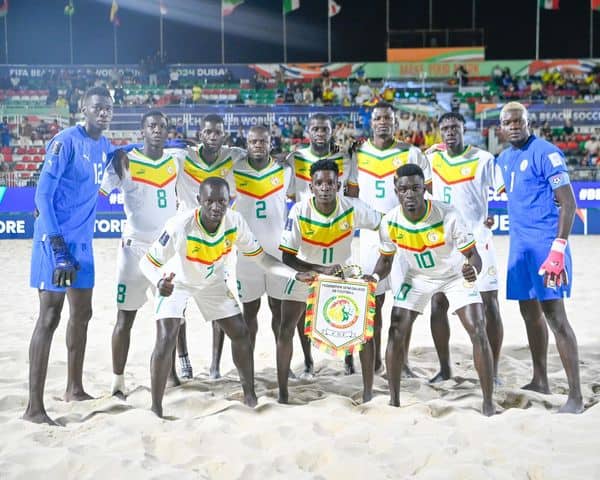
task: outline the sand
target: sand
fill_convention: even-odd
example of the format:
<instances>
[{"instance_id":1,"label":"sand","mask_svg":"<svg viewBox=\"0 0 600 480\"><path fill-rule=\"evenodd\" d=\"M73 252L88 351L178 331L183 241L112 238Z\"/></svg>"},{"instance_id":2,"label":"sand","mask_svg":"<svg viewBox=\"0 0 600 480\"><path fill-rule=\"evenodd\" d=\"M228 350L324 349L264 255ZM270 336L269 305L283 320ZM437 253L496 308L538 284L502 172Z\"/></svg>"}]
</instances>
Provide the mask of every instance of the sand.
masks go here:
<instances>
[{"instance_id":1,"label":"sand","mask_svg":"<svg viewBox=\"0 0 600 480\"><path fill-rule=\"evenodd\" d=\"M518 389L530 380L531 366L524 328L516 303L504 300L504 288L500 293L506 338L499 371L504 384L493 395L501 414L486 419L479 412L481 397L468 339L455 316L452 320L452 357L455 379L432 386L425 380L436 372L437 362L429 331L428 315L419 318L414 329L410 362L421 378L402 381L401 408L389 408L386 379L376 377L374 401L362 406L359 401L362 387L360 375L344 376L342 363L315 350L317 377L312 381L291 381L291 406L276 404L275 348L268 313L262 309L255 358L258 407L252 410L239 403L240 392L227 341L222 365L223 379L214 382L206 379L210 353L210 325L201 320L195 306L191 308L188 335L195 379L166 393L164 407L168 420L157 419L150 411L149 363L155 332L148 304L140 312L134 328L125 379L131 392L126 402L107 395L112 381L110 339L116 316L114 303L116 240L96 241L97 282L84 371L84 386L97 399L73 404L62 401L66 380L65 313L53 341L45 397L47 412L65 427L36 425L20 420L27 403L27 348L38 310L37 293L28 287L30 241L2 241L0 261L4 267L0 281L4 295L0 317L0 465L0 479L59 478L99 478L256 479L275 478L298 479L410 478L429 479L600 479L600 342L599 315L594 303L599 294L596 272L600 269L600 239L593 237L572 237L576 288L566 307L580 344L581 372L586 411L579 416L555 414L566 398L567 382L552 338L547 364L553 395L542 395ZM505 269L508 238L496 238L501 271ZM300 345L295 339L294 370L301 371Z\"/></svg>"}]
</instances>

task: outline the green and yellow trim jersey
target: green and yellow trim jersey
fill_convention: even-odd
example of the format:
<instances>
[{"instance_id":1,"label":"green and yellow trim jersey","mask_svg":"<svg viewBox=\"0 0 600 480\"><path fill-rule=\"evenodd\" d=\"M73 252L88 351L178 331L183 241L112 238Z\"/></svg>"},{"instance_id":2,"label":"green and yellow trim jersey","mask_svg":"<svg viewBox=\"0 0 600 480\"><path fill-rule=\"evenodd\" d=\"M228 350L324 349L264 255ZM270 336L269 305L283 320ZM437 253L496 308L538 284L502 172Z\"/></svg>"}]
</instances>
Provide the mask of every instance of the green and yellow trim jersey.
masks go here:
<instances>
[{"instance_id":1,"label":"green and yellow trim jersey","mask_svg":"<svg viewBox=\"0 0 600 480\"><path fill-rule=\"evenodd\" d=\"M247 223L239 213L228 209L216 232L208 233L200 221L201 208L181 212L167 222L162 232L141 261L140 266L145 275L156 285L164 273L175 272L175 282L191 287L198 288L225 281L223 266L226 255L236 246L240 254L251 258L263 255L263 250L251 231Z\"/></svg>"},{"instance_id":2,"label":"green and yellow trim jersey","mask_svg":"<svg viewBox=\"0 0 600 480\"><path fill-rule=\"evenodd\" d=\"M351 259L351 245L354 232L361 228L376 230L381 222L381 214L371 208L360 200L338 195L336 207L331 214L325 215L316 208L313 196L309 197L294 205L290 211L279 247L282 251L290 253L307 262L320 265L341 264L348 264Z\"/></svg>"},{"instance_id":3,"label":"green and yellow trim jersey","mask_svg":"<svg viewBox=\"0 0 600 480\"><path fill-rule=\"evenodd\" d=\"M347 184L356 185L356 171L352 166L352 160L350 156L341 152L332 153L321 156L314 154L310 146L294 151L289 155L288 162L293 166L294 174L294 193L296 201L299 201L310 196L311 192L309 186L311 181L310 170L311 166L317 161L323 159L330 159L335 161L338 165L340 177L340 181L343 185Z\"/></svg>"},{"instance_id":4,"label":"green and yellow trim jersey","mask_svg":"<svg viewBox=\"0 0 600 480\"><path fill-rule=\"evenodd\" d=\"M242 214L247 223L266 252L277 258L281 258L281 253L278 248L287 217L287 197L292 187L292 169L287 165L281 165L271 160L263 169L257 170L251 166L246 157L236 164L233 170L233 174L236 187L236 198L233 209Z\"/></svg>"},{"instance_id":5,"label":"green and yellow trim jersey","mask_svg":"<svg viewBox=\"0 0 600 480\"><path fill-rule=\"evenodd\" d=\"M198 204L196 196L198 195L199 186L207 177L220 177L226 180L230 187L230 191L233 196L235 189L232 171L235 164L240 160L246 156L246 151L236 147L229 147L223 146L220 150L216 160L210 164L205 161L202 154L203 148L202 144L197 147L188 147L180 165L181 173L178 179L177 186L177 191L179 203L179 210L184 210L196 208Z\"/></svg>"},{"instance_id":6,"label":"green and yellow trim jersey","mask_svg":"<svg viewBox=\"0 0 600 480\"><path fill-rule=\"evenodd\" d=\"M429 162L418 148L404 143L394 142L389 148L381 150L376 147L368 140L357 149L354 159L357 170L357 177L359 188L359 198L381 213L386 213L398 205L398 200L394 190L394 178L396 170L401 166L410 163L420 166L424 173L426 184L431 182L431 173Z\"/></svg>"},{"instance_id":7,"label":"green and yellow trim jersey","mask_svg":"<svg viewBox=\"0 0 600 480\"><path fill-rule=\"evenodd\" d=\"M130 237L140 241L150 243L158 237L165 222L175 214L177 206L176 191L176 183L180 160L177 155L183 156L182 151L170 150L165 150L161 158L157 159L152 159L146 156L140 150L134 149L128 153L129 169L125 171L123 179L119 179L112 164L106 169L101 186L101 193L107 195L116 188L123 192L124 210L127 219L123 233L123 237Z\"/></svg>"},{"instance_id":8,"label":"green and yellow trim jersey","mask_svg":"<svg viewBox=\"0 0 600 480\"><path fill-rule=\"evenodd\" d=\"M445 278L461 273L464 257L463 253L475 247L475 241L472 233L467 228L459 212L453 207L442 202L431 200L426 200L426 209L424 215L419 219L413 222L405 217L400 206L393 209L384 216L380 230L380 254L387 255L401 254L408 263L410 269L426 276L438 279Z\"/></svg>"},{"instance_id":9,"label":"green and yellow trim jersey","mask_svg":"<svg viewBox=\"0 0 600 480\"><path fill-rule=\"evenodd\" d=\"M473 146L467 146L460 155L452 156L446 151L435 151L427 156L432 168L433 176L432 194L434 199L453 205L463 217L467 227L475 236L478 242L485 242L491 235L491 230L485 226L484 222L488 215L488 200L491 189L500 194L504 189L504 183L502 173L496 164L493 154Z\"/></svg>"}]
</instances>

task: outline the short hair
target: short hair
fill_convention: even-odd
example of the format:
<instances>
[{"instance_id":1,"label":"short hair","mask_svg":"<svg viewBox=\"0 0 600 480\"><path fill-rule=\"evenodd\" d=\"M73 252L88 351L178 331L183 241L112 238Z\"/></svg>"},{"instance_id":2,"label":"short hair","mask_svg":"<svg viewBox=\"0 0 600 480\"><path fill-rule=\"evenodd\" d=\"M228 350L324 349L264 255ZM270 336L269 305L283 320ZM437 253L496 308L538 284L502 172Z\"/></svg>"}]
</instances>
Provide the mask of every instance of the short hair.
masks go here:
<instances>
[{"instance_id":1,"label":"short hair","mask_svg":"<svg viewBox=\"0 0 600 480\"><path fill-rule=\"evenodd\" d=\"M249 134L250 132L257 133L266 133L270 136L270 132L268 128L264 125L253 125L248 131Z\"/></svg>"},{"instance_id":2,"label":"short hair","mask_svg":"<svg viewBox=\"0 0 600 480\"><path fill-rule=\"evenodd\" d=\"M201 125L203 129L207 122L209 122L217 124L224 124L224 119L220 115L214 114L208 114L202 119L202 123Z\"/></svg>"},{"instance_id":3,"label":"short hair","mask_svg":"<svg viewBox=\"0 0 600 480\"><path fill-rule=\"evenodd\" d=\"M225 187L228 193L230 192L229 186L228 182L221 177L213 176L207 178L200 184L199 191L201 193L205 187L212 186L217 188L220 187Z\"/></svg>"},{"instance_id":4,"label":"short hair","mask_svg":"<svg viewBox=\"0 0 600 480\"><path fill-rule=\"evenodd\" d=\"M395 173L395 181L401 177L414 176L418 176L424 181L425 179L423 171L419 165L408 163L398 168Z\"/></svg>"},{"instance_id":5,"label":"short hair","mask_svg":"<svg viewBox=\"0 0 600 480\"><path fill-rule=\"evenodd\" d=\"M508 111L521 111L526 119L527 117L528 119L528 112L525 106L519 102L512 101L504 105L500 112L500 116L501 118L503 114Z\"/></svg>"},{"instance_id":6,"label":"short hair","mask_svg":"<svg viewBox=\"0 0 600 480\"><path fill-rule=\"evenodd\" d=\"M159 110L155 109L153 109L144 113L141 118L141 126L143 129L146 119L150 117L157 116L164 118L167 122L168 124L168 120L165 114Z\"/></svg>"},{"instance_id":7,"label":"short hair","mask_svg":"<svg viewBox=\"0 0 600 480\"><path fill-rule=\"evenodd\" d=\"M83 99L83 103L84 103L91 97L95 95L95 96L99 96L109 98L112 100L112 97L109 90L106 87L102 86L96 86L89 88L84 94Z\"/></svg>"},{"instance_id":8,"label":"short hair","mask_svg":"<svg viewBox=\"0 0 600 480\"><path fill-rule=\"evenodd\" d=\"M329 122L330 126L333 127L333 122L330 117L329 115L322 113L316 113L310 117L308 121L309 125L314 121L325 121Z\"/></svg>"},{"instance_id":9,"label":"short hair","mask_svg":"<svg viewBox=\"0 0 600 480\"><path fill-rule=\"evenodd\" d=\"M394 112L396 112L396 109L393 104L384 101L380 101L373 106L373 110L378 109L390 109Z\"/></svg>"},{"instance_id":10,"label":"short hair","mask_svg":"<svg viewBox=\"0 0 600 480\"><path fill-rule=\"evenodd\" d=\"M446 112L439 117L438 121L438 125L442 123L443 122L441 121L454 119L462 123L463 125L467 123L463 115L457 112Z\"/></svg>"},{"instance_id":11,"label":"short hair","mask_svg":"<svg viewBox=\"0 0 600 480\"><path fill-rule=\"evenodd\" d=\"M327 158L316 161L316 162L311 165L310 169L310 173L311 177L318 171L335 171L336 177L339 176L339 167L335 161Z\"/></svg>"}]
</instances>

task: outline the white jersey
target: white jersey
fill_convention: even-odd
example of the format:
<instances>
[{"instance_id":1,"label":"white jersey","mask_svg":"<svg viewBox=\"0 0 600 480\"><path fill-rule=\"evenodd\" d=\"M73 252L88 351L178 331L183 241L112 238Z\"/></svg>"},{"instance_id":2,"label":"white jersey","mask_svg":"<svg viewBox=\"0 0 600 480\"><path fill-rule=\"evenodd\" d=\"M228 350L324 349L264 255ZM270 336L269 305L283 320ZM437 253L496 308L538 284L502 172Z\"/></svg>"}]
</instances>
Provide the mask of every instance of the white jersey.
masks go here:
<instances>
[{"instance_id":1,"label":"white jersey","mask_svg":"<svg viewBox=\"0 0 600 480\"><path fill-rule=\"evenodd\" d=\"M455 208L442 202L431 200L426 200L426 210L422 218L414 222L405 217L400 206L396 207L384 216L380 230L380 254L385 255L393 255L398 250L407 262L409 273L422 275L434 279L446 279L461 273L462 268L465 258L462 253L475 247L475 241L471 232L467 229L461 216Z\"/></svg>"},{"instance_id":2,"label":"white jersey","mask_svg":"<svg viewBox=\"0 0 600 480\"><path fill-rule=\"evenodd\" d=\"M461 155L451 156L446 152L436 151L427 156L432 168L433 184L432 193L434 199L453 205L460 213L465 221L467 227L479 242L483 242L491 236L491 230L483 225L488 213L488 201L489 189L493 188L499 194L504 188L502 174L495 162L493 154L473 146L467 146Z\"/></svg>"},{"instance_id":3,"label":"white jersey","mask_svg":"<svg viewBox=\"0 0 600 480\"><path fill-rule=\"evenodd\" d=\"M172 150L165 150L161 159L151 159L138 150L134 149L127 154L129 159L129 169L125 171L123 179L119 179L111 163L106 170L101 185L101 193L107 195L116 188L122 190L124 197L124 209L127 219L123 235L142 242L151 243L158 237L165 222L175 214L177 206L176 197L176 183L179 166L177 158Z\"/></svg>"},{"instance_id":4,"label":"white jersey","mask_svg":"<svg viewBox=\"0 0 600 480\"><path fill-rule=\"evenodd\" d=\"M423 170L426 184L431 182L431 173L429 163L426 158L418 148L404 143L394 142L389 148L381 150L376 147L368 140L359 147L355 154L355 162L357 170L357 177L359 188L359 198L381 213L386 213L399 204L394 188L394 179L396 170L401 166L410 163L418 165Z\"/></svg>"},{"instance_id":5,"label":"white jersey","mask_svg":"<svg viewBox=\"0 0 600 480\"><path fill-rule=\"evenodd\" d=\"M338 195L336 207L331 214L325 215L318 211L314 204L314 197L310 197L294 205L290 211L284 232L281 239L280 247L282 251L297 255L299 259L310 263L322 265L341 264L348 264L351 259L351 247L354 231L360 228L377 229L381 221L381 214L371 208L363 202L357 199L345 197Z\"/></svg>"},{"instance_id":6,"label":"white jersey","mask_svg":"<svg viewBox=\"0 0 600 480\"><path fill-rule=\"evenodd\" d=\"M241 214L228 209L216 232L212 233L207 232L200 222L200 208L181 212L167 222L160 237L155 241L140 262L140 268L153 285L156 285L164 273L175 273L174 282L190 288L199 288L225 282L223 267L225 258L235 245L240 253L249 257L256 257L263 254L263 249L255 238Z\"/></svg>"},{"instance_id":7,"label":"white jersey","mask_svg":"<svg viewBox=\"0 0 600 480\"><path fill-rule=\"evenodd\" d=\"M236 189L236 198L233 208L242 215L247 222L251 230L267 253L279 259L281 258L281 253L278 248L287 217L287 197L291 193L292 179L292 170L288 165L282 166L270 160L268 165L260 171L253 168L245 157L233 167L233 173Z\"/></svg>"},{"instance_id":8,"label":"white jersey","mask_svg":"<svg viewBox=\"0 0 600 480\"><path fill-rule=\"evenodd\" d=\"M204 160L202 155L203 145L197 147L189 147L184 151L188 154L182 159L181 172L178 178L177 187L177 192L180 211L196 208L198 205L197 196L199 192L199 186L206 178L214 176L223 178L228 182L231 194L233 195L235 186L234 186L232 170L236 162L247 155L245 150L235 147L230 147L222 146L214 163L209 164Z\"/></svg>"},{"instance_id":9,"label":"white jersey","mask_svg":"<svg viewBox=\"0 0 600 480\"><path fill-rule=\"evenodd\" d=\"M317 160L328 159L335 161L338 165L340 182L344 185L346 184L353 185L357 185L356 175L356 171L352 166L352 160L348 155L341 152L333 153L322 156L318 156L312 152L311 146L297 150L290 154L290 159L294 169L294 195L297 202L311 196L310 185L311 181L310 168Z\"/></svg>"}]
</instances>

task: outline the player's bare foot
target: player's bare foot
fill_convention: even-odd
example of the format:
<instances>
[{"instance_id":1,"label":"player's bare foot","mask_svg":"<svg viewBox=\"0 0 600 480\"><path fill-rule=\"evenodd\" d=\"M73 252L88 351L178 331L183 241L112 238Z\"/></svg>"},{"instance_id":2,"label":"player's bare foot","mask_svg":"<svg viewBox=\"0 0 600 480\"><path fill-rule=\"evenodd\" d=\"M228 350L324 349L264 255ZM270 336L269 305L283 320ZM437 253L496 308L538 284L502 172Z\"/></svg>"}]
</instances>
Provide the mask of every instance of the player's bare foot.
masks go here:
<instances>
[{"instance_id":1,"label":"player's bare foot","mask_svg":"<svg viewBox=\"0 0 600 480\"><path fill-rule=\"evenodd\" d=\"M566 403L560 408L558 413L567 413L578 414L583 412L584 408L583 401L581 397L577 398L571 398L569 397Z\"/></svg>"},{"instance_id":2,"label":"player's bare foot","mask_svg":"<svg viewBox=\"0 0 600 480\"><path fill-rule=\"evenodd\" d=\"M39 412L31 412L28 410L23 414L22 419L36 424L47 424L51 426L61 426L54 421L49 417L45 411Z\"/></svg>"},{"instance_id":3,"label":"player's bare foot","mask_svg":"<svg viewBox=\"0 0 600 480\"><path fill-rule=\"evenodd\" d=\"M390 406L396 407L400 407L400 402L399 400L391 399L390 400L388 404Z\"/></svg>"},{"instance_id":4,"label":"player's bare foot","mask_svg":"<svg viewBox=\"0 0 600 480\"><path fill-rule=\"evenodd\" d=\"M362 396L363 402L364 403L366 403L372 400L373 396L372 391L368 392L363 392L363 398Z\"/></svg>"},{"instance_id":5,"label":"player's bare foot","mask_svg":"<svg viewBox=\"0 0 600 480\"><path fill-rule=\"evenodd\" d=\"M402 378L418 378L418 377L411 369L406 363L403 367L402 372Z\"/></svg>"},{"instance_id":6,"label":"player's bare foot","mask_svg":"<svg viewBox=\"0 0 600 480\"><path fill-rule=\"evenodd\" d=\"M152 405L151 410L151 411L155 413L157 417L162 418L163 418L163 411L162 406L158 406Z\"/></svg>"},{"instance_id":7,"label":"player's bare foot","mask_svg":"<svg viewBox=\"0 0 600 480\"><path fill-rule=\"evenodd\" d=\"M66 402L77 401L83 401L92 400L95 398L83 391L84 390L78 391L71 391L67 390L64 395L63 398Z\"/></svg>"},{"instance_id":8,"label":"player's bare foot","mask_svg":"<svg viewBox=\"0 0 600 480\"><path fill-rule=\"evenodd\" d=\"M209 379L213 380L220 379L221 377L220 371L218 368L214 367L210 366L212 367L209 370Z\"/></svg>"},{"instance_id":9,"label":"player's bare foot","mask_svg":"<svg viewBox=\"0 0 600 480\"><path fill-rule=\"evenodd\" d=\"M127 399L127 395L121 391L120 390L116 390L118 391L113 392L112 396L124 401Z\"/></svg>"},{"instance_id":10,"label":"player's bare foot","mask_svg":"<svg viewBox=\"0 0 600 480\"><path fill-rule=\"evenodd\" d=\"M543 394L550 394L550 390L547 382L543 382L533 381L521 387L521 389L534 391Z\"/></svg>"},{"instance_id":11,"label":"player's bare foot","mask_svg":"<svg viewBox=\"0 0 600 480\"><path fill-rule=\"evenodd\" d=\"M278 398L278 403L283 404L288 404L289 402L289 398L287 393L284 393L280 392Z\"/></svg>"},{"instance_id":12,"label":"player's bare foot","mask_svg":"<svg viewBox=\"0 0 600 480\"><path fill-rule=\"evenodd\" d=\"M440 370L436 375L429 380L429 383L438 383L443 381L448 380L451 378L450 372L446 371Z\"/></svg>"},{"instance_id":13,"label":"player's bare foot","mask_svg":"<svg viewBox=\"0 0 600 480\"><path fill-rule=\"evenodd\" d=\"M354 358L352 355L348 355L345 357L344 374L347 375L351 375L356 373L355 367L354 364Z\"/></svg>"},{"instance_id":14,"label":"player's bare foot","mask_svg":"<svg viewBox=\"0 0 600 480\"><path fill-rule=\"evenodd\" d=\"M314 367L313 363L307 363L309 364L305 364L304 372L300 375L300 379L305 380L312 380L314 377Z\"/></svg>"},{"instance_id":15,"label":"player's bare foot","mask_svg":"<svg viewBox=\"0 0 600 480\"><path fill-rule=\"evenodd\" d=\"M248 394L250 395L245 395L244 398L243 403L247 406L252 408L256 407L257 403L257 398L255 394Z\"/></svg>"},{"instance_id":16,"label":"player's bare foot","mask_svg":"<svg viewBox=\"0 0 600 480\"><path fill-rule=\"evenodd\" d=\"M489 416L493 416L496 412L495 413L495 408L493 404L493 402L483 402L482 405L482 414L489 417Z\"/></svg>"},{"instance_id":17,"label":"player's bare foot","mask_svg":"<svg viewBox=\"0 0 600 480\"><path fill-rule=\"evenodd\" d=\"M290 369L289 373L288 374L288 379L295 379L293 380L297 379L297 377L294 372Z\"/></svg>"}]
</instances>

